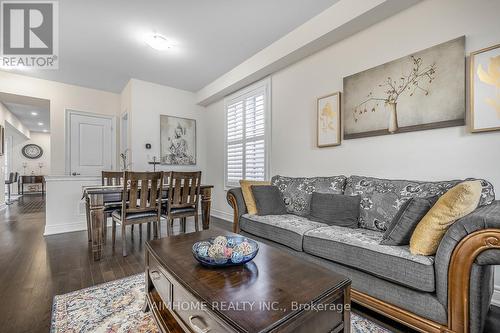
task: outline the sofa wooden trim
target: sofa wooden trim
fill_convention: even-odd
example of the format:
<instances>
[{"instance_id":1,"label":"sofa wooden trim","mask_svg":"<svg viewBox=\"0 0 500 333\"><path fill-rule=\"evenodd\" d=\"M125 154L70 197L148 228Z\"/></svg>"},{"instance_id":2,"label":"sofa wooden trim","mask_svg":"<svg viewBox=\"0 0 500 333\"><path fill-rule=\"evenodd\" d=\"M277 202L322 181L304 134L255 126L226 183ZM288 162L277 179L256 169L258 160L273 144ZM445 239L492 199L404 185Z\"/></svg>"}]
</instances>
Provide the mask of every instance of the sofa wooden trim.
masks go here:
<instances>
[{"instance_id":1,"label":"sofa wooden trim","mask_svg":"<svg viewBox=\"0 0 500 333\"><path fill-rule=\"evenodd\" d=\"M406 310L356 290L351 289L351 300L365 307L403 324L417 331L422 332L431 333L450 332L447 327L428 319L424 318Z\"/></svg>"},{"instance_id":2,"label":"sofa wooden trim","mask_svg":"<svg viewBox=\"0 0 500 333\"><path fill-rule=\"evenodd\" d=\"M228 203L233 209L233 224L232 229L234 233L238 233L240 232L239 223L239 211L236 198L232 193L228 192L226 198Z\"/></svg>"},{"instance_id":3,"label":"sofa wooden trim","mask_svg":"<svg viewBox=\"0 0 500 333\"><path fill-rule=\"evenodd\" d=\"M473 264L478 256L483 252L490 249L500 249L500 229L483 229L472 233L461 240L454 250L451 259L448 274L448 326L450 331L467 333L469 330L469 314L470 276Z\"/></svg>"},{"instance_id":4,"label":"sofa wooden trim","mask_svg":"<svg viewBox=\"0 0 500 333\"><path fill-rule=\"evenodd\" d=\"M456 333L468 333L469 329L469 310L470 276L473 264L476 259L483 251L491 249L500 249L500 229L484 229L472 233L460 241L453 251L448 272L448 322L446 326L415 314L411 312L351 288L351 293L352 301L388 317L420 332L439 333L437 332ZM238 207L236 197L228 191L227 196L227 201L233 209L233 232L240 233Z\"/></svg>"}]
</instances>

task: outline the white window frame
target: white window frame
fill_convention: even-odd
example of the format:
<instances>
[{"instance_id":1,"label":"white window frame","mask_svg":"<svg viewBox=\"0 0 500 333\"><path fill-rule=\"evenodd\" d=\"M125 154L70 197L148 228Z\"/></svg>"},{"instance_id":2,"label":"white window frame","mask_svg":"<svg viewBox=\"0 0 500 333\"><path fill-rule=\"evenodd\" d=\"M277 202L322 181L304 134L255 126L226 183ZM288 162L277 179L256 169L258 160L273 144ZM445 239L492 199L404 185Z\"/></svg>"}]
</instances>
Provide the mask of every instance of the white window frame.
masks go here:
<instances>
[{"instance_id":1,"label":"white window frame","mask_svg":"<svg viewBox=\"0 0 500 333\"><path fill-rule=\"evenodd\" d=\"M271 113L272 115L271 106L271 77L266 78L248 86L228 96L224 100L224 186L226 190L239 186L239 184L231 183L228 182L228 171L227 158L228 140L227 136L228 132L227 124L228 112L228 107L238 101L242 100L248 96L253 94L258 90L264 90L264 103L265 107L264 114L264 122L265 120L264 133L265 160L264 167L264 180L270 180L270 168L271 146ZM246 164L243 161L243 166Z\"/></svg>"}]
</instances>

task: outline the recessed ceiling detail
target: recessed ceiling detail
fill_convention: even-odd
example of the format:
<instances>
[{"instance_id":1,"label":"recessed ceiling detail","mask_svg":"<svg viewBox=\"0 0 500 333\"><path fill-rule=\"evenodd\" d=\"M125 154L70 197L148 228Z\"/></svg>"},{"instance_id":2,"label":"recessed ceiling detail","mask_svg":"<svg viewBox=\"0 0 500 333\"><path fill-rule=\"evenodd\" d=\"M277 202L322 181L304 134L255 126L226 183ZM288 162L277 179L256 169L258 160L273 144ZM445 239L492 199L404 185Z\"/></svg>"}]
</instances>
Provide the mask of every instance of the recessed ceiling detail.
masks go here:
<instances>
[{"instance_id":1,"label":"recessed ceiling detail","mask_svg":"<svg viewBox=\"0 0 500 333\"><path fill-rule=\"evenodd\" d=\"M50 132L50 102L47 100L11 94L5 93L0 93L0 102L13 114L14 114L23 125L31 131L38 132Z\"/></svg>"}]
</instances>

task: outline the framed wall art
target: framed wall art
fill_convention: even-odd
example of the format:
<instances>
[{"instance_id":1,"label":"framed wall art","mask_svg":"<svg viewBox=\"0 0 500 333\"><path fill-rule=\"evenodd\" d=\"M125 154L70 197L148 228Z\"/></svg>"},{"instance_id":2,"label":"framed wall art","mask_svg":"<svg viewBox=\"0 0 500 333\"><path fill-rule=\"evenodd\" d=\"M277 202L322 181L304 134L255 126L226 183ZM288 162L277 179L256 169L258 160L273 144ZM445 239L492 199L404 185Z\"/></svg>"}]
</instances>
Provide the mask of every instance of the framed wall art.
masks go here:
<instances>
[{"instance_id":1,"label":"framed wall art","mask_svg":"<svg viewBox=\"0 0 500 333\"><path fill-rule=\"evenodd\" d=\"M343 78L343 113L344 139L350 139L415 131L454 126L465 126L465 37L460 37L356 74Z\"/></svg>"},{"instance_id":2,"label":"framed wall art","mask_svg":"<svg viewBox=\"0 0 500 333\"><path fill-rule=\"evenodd\" d=\"M164 115L160 115L160 148L161 164L172 165L196 165L196 120Z\"/></svg>"},{"instance_id":3,"label":"framed wall art","mask_svg":"<svg viewBox=\"0 0 500 333\"><path fill-rule=\"evenodd\" d=\"M332 94L318 98L317 101L317 147L327 147L341 145L341 92L337 92Z\"/></svg>"},{"instance_id":4,"label":"framed wall art","mask_svg":"<svg viewBox=\"0 0 500 333\"><path fill-rule=\"evenodd\" d=\"M470 54L470 123L472 132L482 132L487 131L500 130L500 44L476 51Z\"/></svg>"}]
</instances>

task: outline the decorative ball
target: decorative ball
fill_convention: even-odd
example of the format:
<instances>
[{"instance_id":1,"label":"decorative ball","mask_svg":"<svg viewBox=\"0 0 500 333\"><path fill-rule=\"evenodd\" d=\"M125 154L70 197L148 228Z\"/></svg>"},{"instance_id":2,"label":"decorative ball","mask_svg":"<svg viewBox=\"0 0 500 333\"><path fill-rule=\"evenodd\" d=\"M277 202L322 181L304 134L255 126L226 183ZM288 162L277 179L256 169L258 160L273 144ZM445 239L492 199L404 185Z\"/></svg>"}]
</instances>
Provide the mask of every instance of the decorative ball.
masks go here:
<instances>
[{"instance_id":1,"label":"decorative ball","mask_svg":"<svg viewBox=\"0 0 500 333\"><path fill-rule=\"evenodd\" d=\"M208 249L208 256L212 258L219 258L224 256L224 246L223 246L219 244L212 244Z\"/></svg>"},{"instance_id":2,"label":"decorative ball","mask_svg":"<svg viewBox=\"0 0 500 333\"><path fill-rule=\"evenodd\" d=\"M234 238L228 238L227 241L227 246L232 248L236 245L235 240Z\"/></svg>"},{"instance_id":3,"label":"decorative ball","mask_svg":"<svg viewBox=\"0 0 500 333\"><path fill-rule=\"evenodd\" d=\"M231 247L227 247L224 249L224 253L225 257L230 258L233 252L233 249Z\"/></svg>"},{"instance_id":4,"label":"decorative ball","mask_svg":"<svg viewBox=\"0 0 500 333\"><path fill-rule=\"evenodd\" d=\"M203 244L198 246L197 251L198 255L203 256L201 257L206 257L208 254L209 246Z\"/></svg>"},{"instance_id":5,"label":"decorative ball","mask_svg":"<svg viewBox=\"0 0 500 333\"><path fill-rule=\"evenodd\" d=\"M222 245L220 246L226 247L227 245L227 240L225 236L218 236L214 239L213 244L216 245Z\"/></svg>"},{"instance_id":6,"label":"decorative ball","mask_svg":"<svg viewBox=\"0 0 500 333\"><path fill-rule=\"evenodd\" d=\"M237 251L233 251L231 257L231 259L233 263L239 263L243 260L243 256L244 257L242 253Z\"/></svg>"},{"instance_id":7,"label":"decorative ball","mask_svg":"<svg viewBox=\"0 0 500 333\"><path fill-rule=\"evenodd\" d=\"M240 252L244 255L248 255L248 254L252 253L252 247L246 240L244 241L235 247L235 251L237 247L238 248L238 252Z\"/></svg>"}]
</instances>

